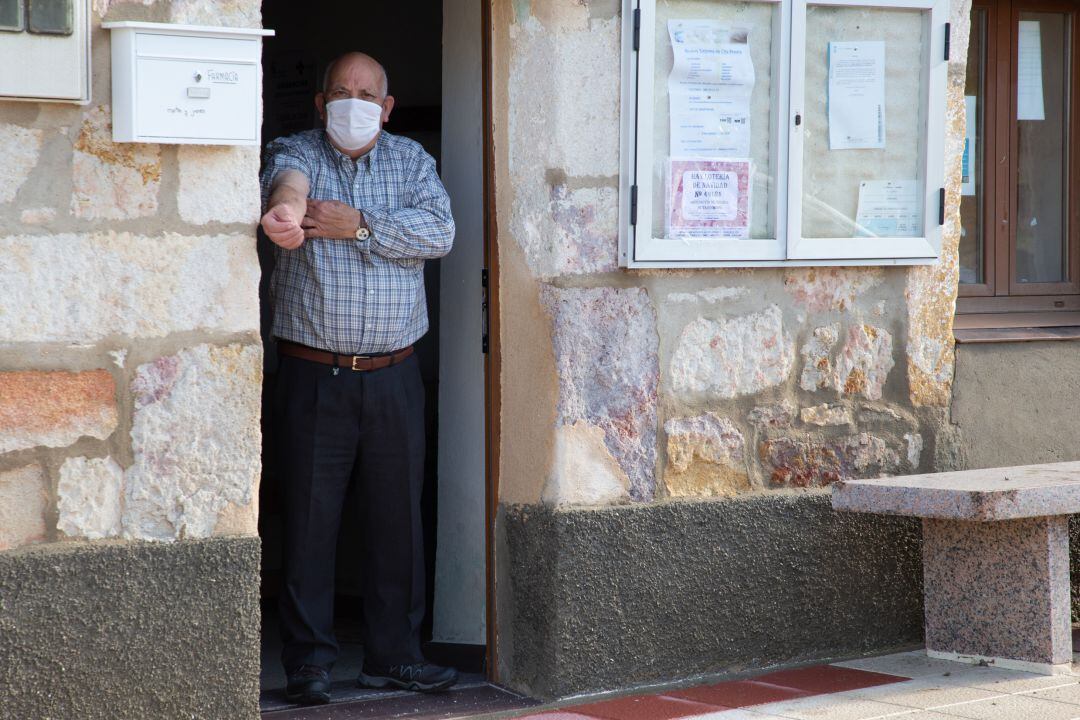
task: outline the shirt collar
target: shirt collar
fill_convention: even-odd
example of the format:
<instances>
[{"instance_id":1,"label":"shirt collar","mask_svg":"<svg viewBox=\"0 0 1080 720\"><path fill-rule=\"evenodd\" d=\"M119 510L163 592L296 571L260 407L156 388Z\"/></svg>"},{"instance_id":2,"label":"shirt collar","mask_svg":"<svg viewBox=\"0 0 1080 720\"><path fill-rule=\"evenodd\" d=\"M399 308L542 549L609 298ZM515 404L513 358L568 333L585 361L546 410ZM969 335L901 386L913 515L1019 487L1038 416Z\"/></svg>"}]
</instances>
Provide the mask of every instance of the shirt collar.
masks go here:
<instances>
[{"instance_id":1,"label":"shirt collar","mask_svg":"<svg viewBox=\"0 0 1080 720\"><path fill-rule=\"evenodd\" d=\"M366 168L369 173L374 172L377 166L380 147L383 143L385 131L381 131L378 136L375 144L369 152L354 161L351 157L341 151L331 143L324 129L323 131L323 141L326 148L330 154L338 164L353 165L358 169L362 166Z\"/></svg>"}]
</instances>

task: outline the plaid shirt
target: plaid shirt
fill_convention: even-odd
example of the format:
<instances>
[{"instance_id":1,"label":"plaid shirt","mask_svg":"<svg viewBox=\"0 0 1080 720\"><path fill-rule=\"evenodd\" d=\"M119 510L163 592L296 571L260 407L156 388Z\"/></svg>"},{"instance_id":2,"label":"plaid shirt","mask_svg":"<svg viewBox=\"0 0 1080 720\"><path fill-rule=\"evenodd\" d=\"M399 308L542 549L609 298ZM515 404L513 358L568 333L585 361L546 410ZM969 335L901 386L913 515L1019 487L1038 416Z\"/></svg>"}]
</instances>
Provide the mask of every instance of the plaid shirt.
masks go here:
<instances>
[{"instance_id":1,"label":"plaid shirt","mask_svg":"<svg viewBox=\"0 0 1080 720\"><path fill-rule=\"evenodd\" d=\"M312 199L341 201L362 211L372 235L367 240L311 238L295 251L275 247L276 262L270 289L274 304L273 334L279 338L346 355L390 352L411 345L427 331L428 323L423 274L424 259L441 257L449 252L455 234L449 199L436 171L434 160L414 141L382 132L372 151L355 161L333 147L319 128L275 140L267 145L261 182L264 213L275 176L285 170L298 170L309 179Z\"/></svg>"}]
</instances>

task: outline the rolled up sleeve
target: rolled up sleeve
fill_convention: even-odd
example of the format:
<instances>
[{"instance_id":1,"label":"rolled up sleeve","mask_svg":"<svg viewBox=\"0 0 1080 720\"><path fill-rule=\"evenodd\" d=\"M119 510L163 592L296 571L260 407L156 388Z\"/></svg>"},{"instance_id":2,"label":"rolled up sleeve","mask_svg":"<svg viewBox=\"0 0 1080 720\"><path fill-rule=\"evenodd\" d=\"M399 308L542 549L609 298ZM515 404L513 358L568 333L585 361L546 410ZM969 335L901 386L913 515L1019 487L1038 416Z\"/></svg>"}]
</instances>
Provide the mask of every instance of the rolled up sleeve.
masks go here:
<instances>
[{"instance_id":1,"label":"rolled up sleeve","mask_svg":"<svg viewBox=\"0 0 1080 720\"><path fill-rule=\"evenodd\" d=\"M295 170L304 174L310 180L314 179L311 163L302 150L288 139L284 138L267 143L263 160L263 170L260 177L262 208L263 214L268 210L267 205L272 191L275 178L282 172L289 170Z\"/></svg>"}]
</instances>

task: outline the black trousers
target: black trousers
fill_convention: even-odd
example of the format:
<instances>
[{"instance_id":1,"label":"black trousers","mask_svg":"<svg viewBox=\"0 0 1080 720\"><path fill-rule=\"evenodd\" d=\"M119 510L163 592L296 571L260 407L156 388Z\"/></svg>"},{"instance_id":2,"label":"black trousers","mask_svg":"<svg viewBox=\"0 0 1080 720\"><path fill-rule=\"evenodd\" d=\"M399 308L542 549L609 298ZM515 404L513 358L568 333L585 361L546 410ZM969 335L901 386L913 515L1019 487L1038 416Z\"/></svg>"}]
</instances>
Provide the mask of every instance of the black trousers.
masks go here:
<instances>
[{"instance_id":1,"label":"black trousers","mask_svg":"<svg viewBox=\"0 0 1080 720\"><path fill-rule=\"evenodd\" d=\"M415 355L394 366L370 372L355 372L345 366L336 376L328 365L282 355L274 401L276 450L282 475L284 515L284 588L279 600L283 643L282 663L288 673L305 664L332 667L339 650L333 631L335 551L346 493L354 483L362 509L360 518L363 552L355 559L362 566L365 662L384 665L421 661L419 629L425 612L424 564L420 504L424 458L424 391Z\"/></svg>"}]
</instances>

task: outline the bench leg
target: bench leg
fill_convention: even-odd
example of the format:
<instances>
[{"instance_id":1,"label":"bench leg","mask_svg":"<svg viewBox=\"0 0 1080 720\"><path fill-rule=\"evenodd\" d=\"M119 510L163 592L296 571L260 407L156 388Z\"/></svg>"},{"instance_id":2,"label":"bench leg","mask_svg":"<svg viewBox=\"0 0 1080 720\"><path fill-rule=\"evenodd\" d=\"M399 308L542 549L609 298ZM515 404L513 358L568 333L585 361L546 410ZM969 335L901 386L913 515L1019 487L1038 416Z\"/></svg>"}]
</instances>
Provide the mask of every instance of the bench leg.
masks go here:
<instances>
[{"instance_id":1,"label":"bench leg","mask_svg":"<svg viewBox=\"0 0 1080 720\"><path fill-rule=\"evenodd\" d=\"M1000 666L1046 673L1068 672L1072 659L1068 522L1066 515L993 522L923 520L923 544L926 646L929 655L955 660L988 661Z\"/></svg>"}]
</instances>

